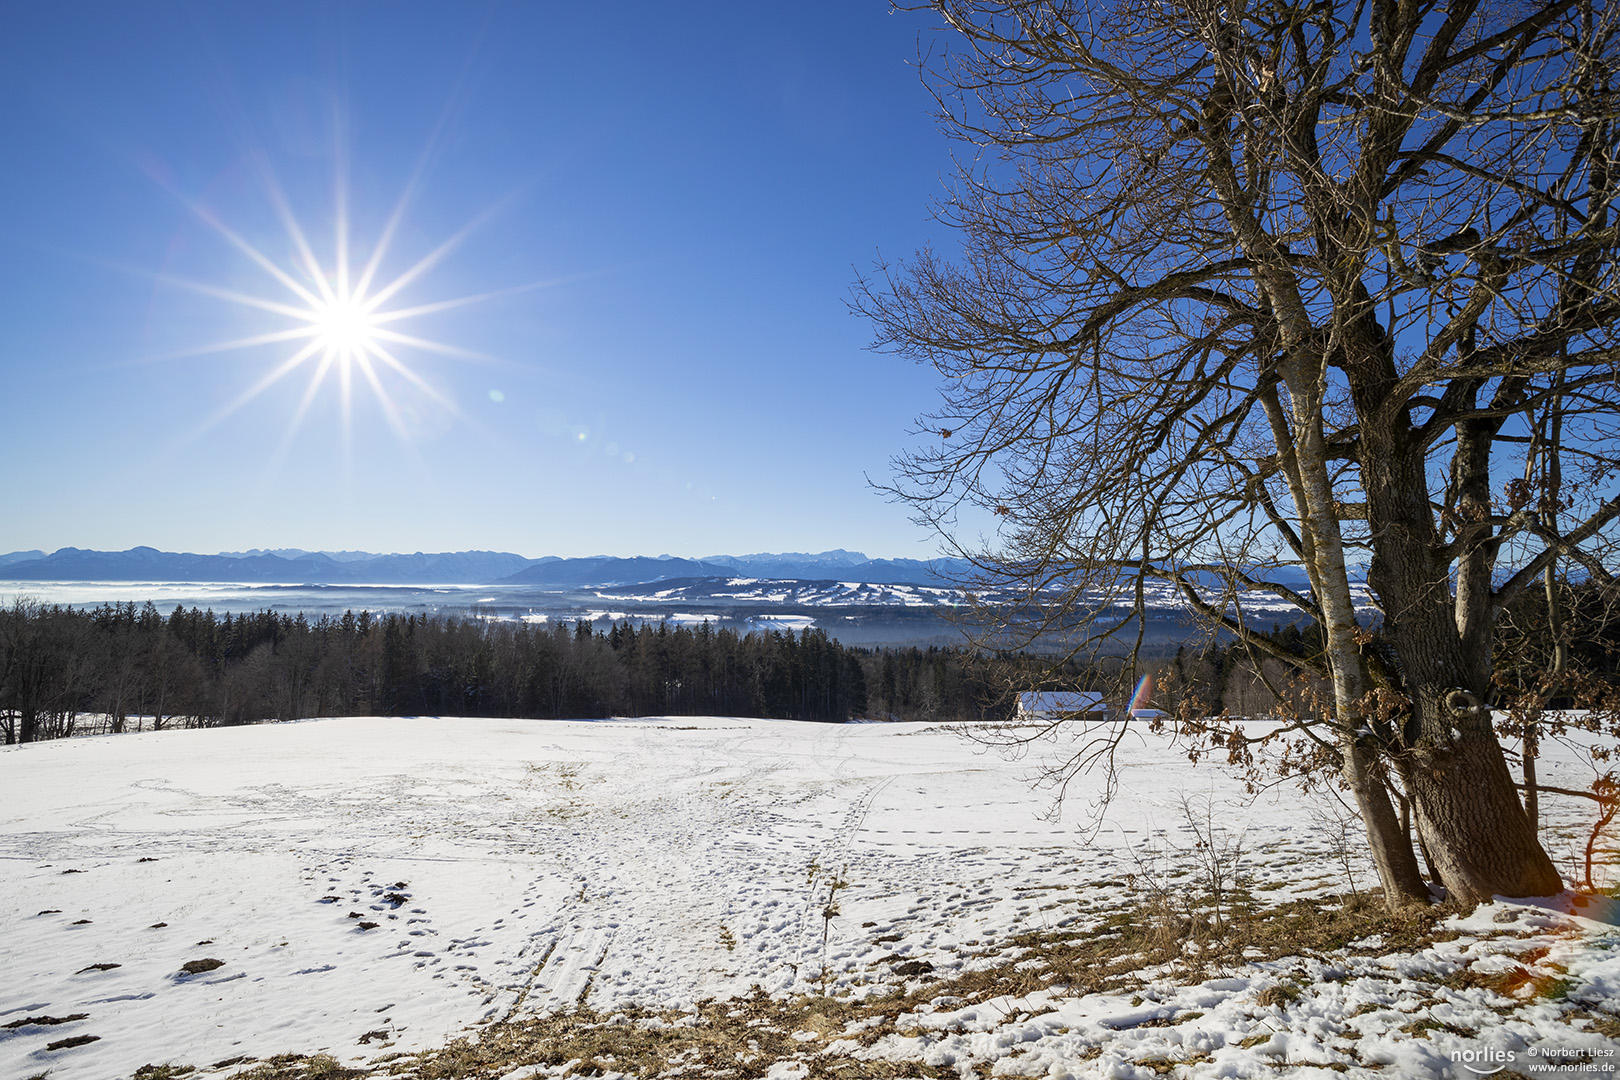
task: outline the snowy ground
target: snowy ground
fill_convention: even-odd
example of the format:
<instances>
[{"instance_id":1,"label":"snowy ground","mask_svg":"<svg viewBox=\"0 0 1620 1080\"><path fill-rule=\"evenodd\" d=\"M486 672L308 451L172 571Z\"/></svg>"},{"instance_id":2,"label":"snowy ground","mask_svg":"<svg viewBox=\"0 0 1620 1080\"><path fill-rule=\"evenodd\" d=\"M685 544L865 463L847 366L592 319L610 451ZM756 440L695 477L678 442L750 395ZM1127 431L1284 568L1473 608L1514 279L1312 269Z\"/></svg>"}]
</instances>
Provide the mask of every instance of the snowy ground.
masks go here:
<instances>
[{"instance_id":1,"label":"snowy ground","mask_svg":"<svg viewBox=\"0 0 1620 1080\"><path fill-rule=\"evenodd\" d=\"M485 1021L575 1005L673 1007L750 992L868 997L904 981L895 968L923 960L940 976L973 968L1000 942L1024 930L1089 926L1126 902L1124 881L1172 873L1191 846L1181 805L1185 794L1228 841L1242 835L1250 887L1274 899L1344 890L1347 880L1328 802L1303 805L1294 791L1246 803L1236 783L1156 742L1127 745L1119 797L1095 835L1079 827L1090 794L1082 782L1064 822L1048 821L1049 797L1026 784L1031 761L1010 761L945 729L915 724L834 726L735 719L582 722L367 718L65 740L0 751L0 1076L90 1080L127 1077L147 1062L211 1063L322 1050L346 1062L442 1044ZM1176 1060L1183 1075L1330 1075L1391 1066L1386 1076L1466 1076L1452 1056L1483 1051L1528 1077L1551 1051L1592 1055L1616 1044L1593 1028L1620 1008L1620 943L1611 909L1494 905L1454 925L1460 936L1418 952L1387 954L1375 940L1344 954L1254 964L1187 987L1168 981L1109 994L1067 995L1059 986L1025 998L973 1003L945 1000L909 1013L882 1036L805 1032L803 1057L978 1067L993 1075L1144 1076ZM1444 980L1468 967L1560 980L1555 1001ZM1572 836L1588 809L1549 799L1554 835ZM1590 780L1573 761L1544 763L1544 782L1583 788ZM803 1061L781 1063L773 1076L803 1076ZM1262 1005L1279 983L1299 997ZM181 966L203 959L223 962L193 975Z\"/></svg>"}]
</instances>

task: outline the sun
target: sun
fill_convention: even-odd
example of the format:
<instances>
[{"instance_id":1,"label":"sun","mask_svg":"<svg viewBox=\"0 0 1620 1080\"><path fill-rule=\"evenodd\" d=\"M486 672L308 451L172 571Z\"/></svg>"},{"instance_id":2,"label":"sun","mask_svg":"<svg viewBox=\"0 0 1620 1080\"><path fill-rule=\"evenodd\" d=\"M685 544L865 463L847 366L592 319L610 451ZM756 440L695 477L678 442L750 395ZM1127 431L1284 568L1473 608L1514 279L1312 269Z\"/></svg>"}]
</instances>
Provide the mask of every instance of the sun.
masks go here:
<instances>
[{"instance_id":1,"label":"sun","mask_svg":"<svg viewBox=\"0 0 1620 1080\"><path fill-rule=\"evenodd\" d=\"M209 208L158 181L266 277L263 291L239 291L165 274L152 275L163 282L285 319L283 328L191 349L172 357L208 355L285 344L291 351L201 426L197 435L215 426L270 388L300 370L307 372L305 388L282 443L291 441L325 385L336 383L345 435L350 431L354 384L364 384L401 440L410 441L404 411L396 396L402 384L467 424L471 422L451 400L414 369L399 353L429 353L457 359L490 362L495 358L401 330L398 326L414 317L438 313L545 286L549 281L397 307L397 298L409 287L416 287L495 211L484 212L391 279L378 278L421 176L412 177L363 261L356 261L350 235L345 170L339 155L333 235L318 247L293 212L263 155L253 155L251 163L286 234L292 256L283 263L272 258Z\"/></svg>"},{"instance_id":2,"label":"sun","mask_svg":"<svg viewBox=\"0 0 1620 1080\"><path fill-rule=\"evenodd\" d=\"M379 340L375 334L377 323L364 306L349 299L340 299L321 304L310 312L315 335L322 349L336 353L339 360L350 360L361 355L375 354Z\"/></svg>"}]
</instances>

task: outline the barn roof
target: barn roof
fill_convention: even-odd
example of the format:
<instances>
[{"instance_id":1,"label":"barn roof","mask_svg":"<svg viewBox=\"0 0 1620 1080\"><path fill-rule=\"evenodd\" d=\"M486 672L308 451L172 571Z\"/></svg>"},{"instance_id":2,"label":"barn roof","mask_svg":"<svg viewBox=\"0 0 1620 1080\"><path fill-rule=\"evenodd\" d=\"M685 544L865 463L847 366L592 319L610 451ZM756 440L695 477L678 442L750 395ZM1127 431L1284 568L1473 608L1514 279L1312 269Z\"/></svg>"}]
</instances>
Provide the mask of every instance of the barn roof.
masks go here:
<instances>
[{"instance_id":1,"label":"barn roof","mask_svg":"<svg viewBox=\"0 0 1620 1080\"><path fill-rule=\"evenodd\" d=\"M1106 707L1103 693L1095 691L1072 691L1068 692L1046 691L1030 691L1019 694L1019 709L1026 713L1089 713L1103 711Z\"/></svg>"}]
</instances>

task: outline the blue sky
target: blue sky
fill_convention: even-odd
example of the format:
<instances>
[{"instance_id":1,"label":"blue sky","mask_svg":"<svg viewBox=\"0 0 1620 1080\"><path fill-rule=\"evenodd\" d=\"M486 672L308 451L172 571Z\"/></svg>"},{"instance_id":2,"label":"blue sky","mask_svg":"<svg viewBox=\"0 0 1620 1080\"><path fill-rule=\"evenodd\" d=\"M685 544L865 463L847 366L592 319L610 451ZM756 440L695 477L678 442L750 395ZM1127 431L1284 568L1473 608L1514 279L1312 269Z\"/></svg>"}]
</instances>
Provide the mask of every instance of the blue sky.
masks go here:
<instances>
[{"instance_id":1,"label":"blue sky","mask_svg":"<svg viewBox=\"0 0 1620 1080\"><path fill-rule=\"evenodd\" d=\"M870 329L844 306L857 267L953 239L927 212L951 163L913 64L927 20L874 1L813 4L4 3L0 15L0 402L4 403L2 550L66 546L211 551L263 546L413 551L491 548L530 554L698 554L845 547L885 556L930 557L933 540L870 488L937 396L932 372L865 349ZM351 288L409 190L370 293L461 237L371 314L494 293L483 301L388 322L386 329L451 349L376 340L400 365L366 354L377 384L339 348L317 384L324 346L251 397L246 395L314 339L284 339L213 353L206 346L312 326L304 293L326 301L275 206L278 190L337 296L339 188L346 192Z\"/></svg>"}]
</instances>

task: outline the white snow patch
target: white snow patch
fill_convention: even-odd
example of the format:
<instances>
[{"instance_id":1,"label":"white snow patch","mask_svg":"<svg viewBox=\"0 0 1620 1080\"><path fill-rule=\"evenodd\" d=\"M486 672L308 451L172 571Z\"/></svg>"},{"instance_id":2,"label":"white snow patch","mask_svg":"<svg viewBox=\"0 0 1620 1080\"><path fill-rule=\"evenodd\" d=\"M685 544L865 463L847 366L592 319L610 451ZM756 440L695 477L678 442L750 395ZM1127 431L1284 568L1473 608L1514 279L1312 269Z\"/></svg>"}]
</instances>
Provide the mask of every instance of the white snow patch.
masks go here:
<instances>
[{"instance_id":1,"label":"white snow patch","mask_svg":"<svg viewBox=\"0 0 1620 1080\"><path fill-rule=\"evenodd\" d=\"M1120 796L1096 837L1045 816L1047 797L1026 785L1029 761L1007 761L945 728L919 724L822 725L729 718L678 718L605 723L368 717L64 740L0 750L0 1076L85 1080L127 1077L141 1064L326 1051L346 1061L437 1045L510 1012L629 1006L687 1007L706 997L821 992L867 998L894 984L896 957L928 961L941 973L987 964L993 943L1027 929L1081 926L1118 905L1121 878L1157 860L1167 866L1184 835L1180 792L1190 790L1246 835L1248 881L1275 899L1346 887L1329 836L1303 819L1293 791L1247 802L1238 783L1211 768L1191 772L1172 746L1146 741L1123 744ZM1463 936L1411 955L1358 952L1248 964L1198 986L1152 981L1153 990L1070 997L1056 989L978 1004L938 997L867 1048L856 1025L829 1040L804 1039L802 1054L918 1061L959 1068L990 1062L994 1076L1145 1076L1144 1059L1197 1060L1199 1076L1327 1075L1330 1064L1386 1063L1385 1076L1454 1076L1452 1052L1515 1053L1522 1073L1529 1050L1592 1053L1611 1043L1564 1015L1573 1006L1620 1011L1620 945L1614 912L1566 898L1488 905L1452 926ZM1558 1001L1529 1001L1435 983L1466 965L1565 981ZM1303 989L1288 1006L1257 1004L1264 989L1285 981ZM14 1020L79 1013L83 1021L7 1028ZM98 1041L52 1052L48 1043L81 1034ZM771 1075L803 1076L803 1061L783 1061ZM222 960L209 972L181 974L185 962ZM1551 834L1577 823L1549 807ZM821 917L835 880L839 916ZM1083 807L1096 792L1075 789L1072 806Z\"/></svg>"}]
</instances>

